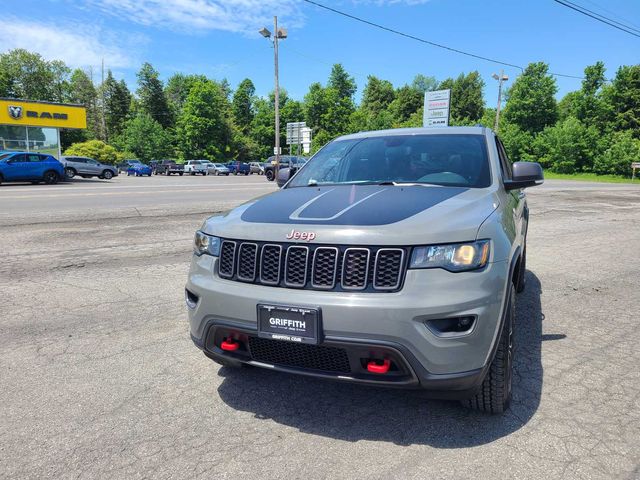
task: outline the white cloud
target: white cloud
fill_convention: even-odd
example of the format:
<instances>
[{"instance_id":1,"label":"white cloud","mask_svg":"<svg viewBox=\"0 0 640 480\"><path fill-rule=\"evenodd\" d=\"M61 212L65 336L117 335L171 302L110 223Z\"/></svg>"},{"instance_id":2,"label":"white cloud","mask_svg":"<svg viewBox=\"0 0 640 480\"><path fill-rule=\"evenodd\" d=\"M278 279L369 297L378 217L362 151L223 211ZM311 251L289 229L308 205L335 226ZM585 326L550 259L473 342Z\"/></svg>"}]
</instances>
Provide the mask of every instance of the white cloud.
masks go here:
<instances>
[{"instance_id":1,"label":"white cloud","mask_svg":"<svg viewBox=\"0 0 640 480\"><path fill-rule=\"evenodd\" d=\"M116 15L122 20L128 20L148 26L157 26L171 29L186 33L197 31L218 30L240 33L254 33L264 25L269 26L273 24L273 15L277 14L282 22L289 28L296 28L304 23L300 0L85 0L88 4L96 6L106 13Z\"/></svg>"},{"instance_id":2,"label":"white cloud","mask_svg":"<svg viewBox=\"0 0 640 480\"><path fill-rule=\"evenodd\" d=\"M85 0L87 5L99 8L105 13L117 16L120 20L129 20L143 25L167 28L185 33L219 30L254 35L258 29L266 25L269 29L273 24L273 14L278 15L280 23L291 29L302 27L305 22L305 11L315 7L299 0ZM345 0L342 4L367 4L379 6L392 5L416 5L425 3L430 0ZM332 0L325 0L321 2L332 6Z\"/></svg>"},{"instance_id":3,"label":"white cloud","mask_svg":"<svg viewBox=\"0 0 640 480\"><path fill-rule=\"evenodd\" d=\"M69 66L73 68L78 67L97 66L101 64L102 59L111 68L130 67L134 62L130 55L130 50L125 51L120 45L123 38L115 39L112 34L103 32L101 28L95 26L79 25L56 25L35 21L6 17L0 17L0 45L6 50L17 48L22 48L40 53L47 60L61 59ZM137 43L146 42L143 38L138 37L133 40Z\"/></svg>"}]
</instances>

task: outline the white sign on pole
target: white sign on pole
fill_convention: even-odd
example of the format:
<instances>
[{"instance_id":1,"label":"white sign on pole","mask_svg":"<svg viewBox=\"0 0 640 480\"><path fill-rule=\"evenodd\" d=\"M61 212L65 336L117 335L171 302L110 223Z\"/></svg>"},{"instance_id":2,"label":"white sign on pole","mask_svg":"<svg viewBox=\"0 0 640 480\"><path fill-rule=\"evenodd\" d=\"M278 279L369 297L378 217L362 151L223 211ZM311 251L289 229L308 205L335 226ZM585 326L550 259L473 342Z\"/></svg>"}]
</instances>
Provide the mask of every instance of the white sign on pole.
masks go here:
<instances>
[{"instance_id":1,"label":"white sign on pole","mask_svg":"<svg viewBox=\"0 0 640 480\"><path fill-rule=\"evenodd\" d=\"M312 129L308 127L305 127L301 129L301 143L303 148L303 152L307 155L310 151L310 150L312 139Z\"/></svg>"},{"instance_id":2,"label":"white sign on pole","mask_svg":"<svg viewBox=\"0 0 640 480\"><path fill-rule=\"evenodd\" d=\"M288 122L286 125L286 143L289 145L297 145L302 143L302 136L301 132L303 128L306 128L306 122Z\"/></svg>"},{"instance_id":3,"label":"white sign on pole","mask_svg":"<svg viewBox=\"0 0 640 480\"><path fill-rule=\"evenodd\" d=\"M450 107L450 89L426 92L425 93L423 127L441 126L445 127L449 125Z\"/></svg>"}]
</instances>

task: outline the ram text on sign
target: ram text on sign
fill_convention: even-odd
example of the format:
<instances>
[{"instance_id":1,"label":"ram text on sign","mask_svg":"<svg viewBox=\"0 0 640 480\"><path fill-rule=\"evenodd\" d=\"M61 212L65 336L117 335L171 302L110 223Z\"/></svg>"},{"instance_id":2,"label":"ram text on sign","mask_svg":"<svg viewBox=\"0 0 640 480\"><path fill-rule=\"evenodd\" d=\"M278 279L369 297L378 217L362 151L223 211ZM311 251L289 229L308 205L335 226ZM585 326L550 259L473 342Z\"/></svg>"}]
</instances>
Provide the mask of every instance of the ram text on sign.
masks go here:
<instances>
[{"instance_id":1,"label":"ram text on sign","mask_svg":"<svg viewBox=\"0 0 640 480\"><path fill-rule=\"evenodd\" d=\"M79 106L27 101L14 99L0 99L0 125L32 126L37 127L78 128L82 129L86 127L86 111L85 107Z\"/></svg>"}]
</instances>

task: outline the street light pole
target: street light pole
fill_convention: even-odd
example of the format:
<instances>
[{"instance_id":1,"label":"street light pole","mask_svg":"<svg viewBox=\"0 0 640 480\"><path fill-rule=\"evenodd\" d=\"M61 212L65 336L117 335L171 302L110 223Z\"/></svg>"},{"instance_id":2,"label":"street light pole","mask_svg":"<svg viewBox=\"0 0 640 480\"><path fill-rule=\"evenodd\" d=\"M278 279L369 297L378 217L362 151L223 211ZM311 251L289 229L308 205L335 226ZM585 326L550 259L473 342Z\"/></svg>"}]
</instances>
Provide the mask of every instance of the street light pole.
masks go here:
<instances>
[{"instance_id":1,"label":"street light pole","mask_svg":"<svg viewBox=\"0 0 640 480\"><path fill-rule=\"evenodd\" d=\"M504 70L501 70L500 75L494 74L491 76L495 79L498 80L499 84L498 100L497 105L495 122L494 126L494 130L497 134L499 127L499 119L501 106L502 86L503 82L508 80L508 76L504 75Z\"/></svg>"},{"instance_id":2,"label":"street light pole","mask_svg":"<svg viewBox=\"0 0 640 480\"><path fill-rule=\"evenodd\" d=\"M277 182L280 163L280 130L279 103L279 90L278 45L279 33L278 31L277 16L274 16L274 50L275 84L275 157L276 161L275 172L275 178Z\"/></svg>"},{"instance_id":3,"label":"street light pole","mask_svg":"<svg viewBox=\"0 0 640 480\"><path fill-rule=\"evenodd\" d=\"M280 137L279 98L279 71L278 48L278 40L287 38L287 31L283 28L278 29L277 16L274 16L274 31L273 35L274 55L275 88L275 156L276 162L275 169L275 178L277 178L280 162ZM258 32L264 37L271 40L271 33L265 26Z\"/></svg>"}]
</instances>

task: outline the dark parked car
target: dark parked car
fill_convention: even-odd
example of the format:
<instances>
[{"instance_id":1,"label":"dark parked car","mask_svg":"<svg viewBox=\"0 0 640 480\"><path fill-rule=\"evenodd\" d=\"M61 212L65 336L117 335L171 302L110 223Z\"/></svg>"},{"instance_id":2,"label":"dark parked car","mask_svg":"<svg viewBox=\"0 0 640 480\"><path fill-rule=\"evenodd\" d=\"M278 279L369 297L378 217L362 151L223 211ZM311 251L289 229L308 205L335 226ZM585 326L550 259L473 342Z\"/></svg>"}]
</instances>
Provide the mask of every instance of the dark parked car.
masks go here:
<instances>
[{"instance_id":1,"label":"dark parked car","mask_svg":"<svg viewBox=\"0 0 640 480\"><path fill-rule=\"evenodd\" d=\"M248 176L251 172L250 165L247 163L236 161L231 161L226 164L226 166L233 175L243 174Z\"/></svg>"},{"instance_id":2,"label":"dark parked car","mask_svg":"<svg viewBox=\"0 0 640 480\"><path fill-rule=\"evenodd\" d=\"M184 164L178 164L172 160L165 160L156 165L155 171L154 173L158 175L161 174L168 175L175 174L179 174L181 177L184 173Z\"/></svg>"},{"instance_id":3,"label":"dark parked car","mask_svg":"<svg viewBox=\"0 0 640 480\"><path fill-rule=\"evenodd\" d=\"M280 169L289 168L293 169L292 174L300 167L306 163L307 159L303 157L284 155L280 155ZM273 181L275 178L275 156L272 156L267 160L264 173L268 181Z\"/></svg>"},{"instance_id":4,"label":"dark parked car","mask_svg":"<svg viewBox=\"0 0 640 480\"><path fill-rule=\"evenodd\" d=\"M0 182L29 181L35 184L42 182L49 184L55 184L60 180L64 179L64 167L62 163L50 155L34 153L20 152L5 152L0 154Z\"/></svg>"}]
</instances>

